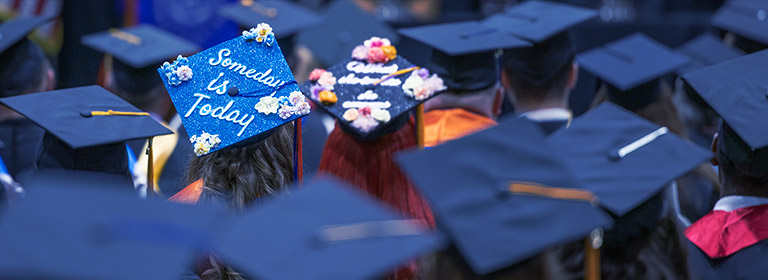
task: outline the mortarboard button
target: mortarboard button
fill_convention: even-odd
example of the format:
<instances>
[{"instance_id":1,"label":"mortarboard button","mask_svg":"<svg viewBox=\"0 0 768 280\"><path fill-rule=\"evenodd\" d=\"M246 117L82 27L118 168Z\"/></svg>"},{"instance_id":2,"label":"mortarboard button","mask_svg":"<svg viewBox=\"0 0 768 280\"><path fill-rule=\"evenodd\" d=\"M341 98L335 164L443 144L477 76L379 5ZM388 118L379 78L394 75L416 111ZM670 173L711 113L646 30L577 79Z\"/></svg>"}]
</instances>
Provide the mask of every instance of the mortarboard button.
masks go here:
<instances>
[{"instance_id":1,"label":"mortarboard button","mask_svg":"<svg viewBox=\"0 0 768 280\"><path fill-rule=\"evenodd\" d=\"M27 18L17 18L6 21L0 25L0 54L13 45L17 43L37 28L53 19L52 17L29 17Z\"/></svg>"},{"instance_id":2,"label":"mortarboard button","mask_svg":"<svg viewBox=\"0 0 768 280\"><path fill-rule=\"evenodd\" d=\"M199 47L193 43L185 39L179 37L169 32L148 24L141 25L117 29L114 28L107 31L83 36L81 40L83 44L89 47L112 56L122 62L134 68L140 69L149 66L160 64L167 59L172 58L179 54L186 54L198 51Z\"/></svg>"}]
</instances>

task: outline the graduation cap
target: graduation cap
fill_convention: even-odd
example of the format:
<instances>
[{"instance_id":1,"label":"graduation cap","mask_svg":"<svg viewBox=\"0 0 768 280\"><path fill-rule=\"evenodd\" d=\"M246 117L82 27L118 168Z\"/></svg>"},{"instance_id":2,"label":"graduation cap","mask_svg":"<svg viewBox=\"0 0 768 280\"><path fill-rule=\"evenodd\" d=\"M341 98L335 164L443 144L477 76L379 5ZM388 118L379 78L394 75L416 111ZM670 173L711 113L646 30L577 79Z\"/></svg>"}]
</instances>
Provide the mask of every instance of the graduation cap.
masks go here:
<instances>
[{"instance_id":1,"label":"graduation cap","mask_svg":"<svg viewBox=\"0 0 768 280\"><path fill-rule=\"evenodd\" d=\"M724 4L715 14L711 19L712 25L719 28L737 33L739 35L764 44L768 44L768 35L765 31L768 27L768 2L759 0L741 0L737 1L733 0Z\"/></svg>"},{"instance_id":2,"label":"graduation cap","mask_svg":"<svg viewBox=\"0 0 768 280\"><path fill-rule=\"evenodd\" d=\"M489 27L509 32L516 36L534 43L540 43L574 26L587 21L597 16L597 11L593 10L565 4L547 1L526 1L526 2L516 5L504 11L489 17L483 20L483 24Z\"/></svg>"},{"instance_id":3,"label":"graduation cap","mask_svg":"<svg viewBox=\"0 0 768 280\"><path fill-rule=\"evenodd\" d=\"M163 81L189 135L197 156L201 156L231 146L244 146L261 141L277 127L309 114L310 106L305 100L283 56L274 34L281 30L273 30L269 24L261 23L254 28L244 31L242 35L188 57L179 56L173 62L166 62L157 70Z\"/></svg>"},{"instance_id":4,"label":"graduation cap","mask_svg":"<svg viewBox=\"0 0 768 280\"><path fill-rule=\"evenodd\" d=\"M392 30L388 25L375 19L374 16L364 11L352 1L338 0L331 3L323 15L322 24L306 29L299 33L297 39L300 44L305 45L311 49L320 61L326 65L330 65L348 58L349 54L358 43L373 36L387 38L391 39L394 45L398 42L397 33Z\"/></svg>"},{"instance_id":5,"label":"graduation cap","mask_svg":"<svg viewBox=\"0 0 768 280\"><path fill-rule=\"evenodd\" d=\"M316 69L311 73L308 81L302 84L302 92L337 119L344 130L364 141L373 141L385 134L393 132L402 127L408 121L408 111L445 89L442 79L435 74L430 74L429 70L415 66L397 53L395 48L387 38L372 37L356 47L347 58L325 70Z\"/></svg>"},{"instance_id":6,"label":"graduation cap","mask_svg":"<svg viewBox=\"0 0 768 280\"><path fill-rule=\"evenodd\" d=\"M219 214L204 207L169 203L161 200L140 200L134 196L111 192L104 188L72 188L69 180L60 178L57 188L31 189L26 198L11 206L0 220L0 273L4 278L25 279L177 279L181 273L194 265L196 254L207 251L222 219Z\"/></svg>"},{"instance_id":7,"label":"graduation cap","mask_svg":"<svg viewBox=\"0 0 768 280\"><path fill-rule=\"evenodd\" d=\"M455 247L475 273L483 275L514 265L558 244L579 240L589 235L597 228L607 228L611 226L611 218L597 206L603 201L589 191L581 189L574 179L571 171L561 158L546 144L543 133L537 125L524 118L510 118L502 121L496 126L469 136L420 152L401 155L398 160L399 165L430 202L436 214L438 227L446 233Z\"/></svg>"},{"instance_id":8,"label":"graduation cap","mask_svg":"<svg viewBox=\"0 0 768 280\"><path fill-rule=\"evenodd\" d=\"M277 39L279 39L290 36L310 26L318 25L321 21L321 16L317 14L313 11L301 6L287 1L279 0L253 1L251 0L242 0L237 3L228 4L220 8L219 13L223 16L232 20L243 26L256 26L260 23L267 22L276 30L280 30L279 34L275 34Z\"/></svg>"},{"instance_id":9,"label":"graduation cap","mask_svg":"<svg viewBox=\"0 0 768 280\"><path fill-rule=\"evenodd\" d=\"M719 146L736 166L743 172L755 177L762 177L768 175L768 168L765 163L768 158L768 138L764 134L768 129L768 124L762 120L768 119L766 115L768 107L768 83L765 78L768 68L768 51L758 52L685 74L682 78L685 84L689 87L721 117L727 126L721 132Z\"/></svg>"},{"instance_id":10,"label":"graduation cap","mask_svg":"<svg viewBox=\"0 0 768 280\"><path fill-rule=\"evenodd\" d=\"M216 245L216 250L226 262L243 271L251 277L262 279L373 279L422 254L439 249L444 244L440 234L433 234L416 220L403 219L380 203L335 181L322 179L305 186L288 196L278 198L253 209L235 221L231 229ZM301 268L297 270L296 263L301 263Z\"/></svg>"},{"instance_id":11,"label":"graduation cap","mask_svg":"<svg viewBox=\"0 0 768 280\"><path fill-rule=\"evenodd\" d=\"M132 67L137 69L156 65L179 54L193 53L199 50L198 46L191 42L166 31L148 24L134 26L118 29L114 28L103 32L88 35L81 37L81 42L85 45L89 47L112 56L118 60Z\"/></svg>"},{"instance_id":12,"label":"graduation cap","mask_svg":"<svg viewBox=\"0 0 768 280\"><path fill-rule=\"evenodd\" d=\"M4 52L9 48L23 39L34 30L44 24L52 20L52 17L30 17L26 18L16 18L5 22L0 25L0 53Z\"/></svg>"},{"instance_id":13,"label":"graduation cap","mask_svg":"<svg viewBox=\"0 0 768 280\"><path fill-rule=\"evenodd\" d=\"M657 80L668 74L673 73L689 61L687 57L675 52L658 42L641 33L637 33L588 51L579 55L577 59L582 67L609 85L609 96L611 101L630 109L641 108L656 100L659 92Z\"/></svg>"},{"instance_id":14,"label":"graduation cap","mask_svg":"<svg viewBox=\"0 0 768 280\"><path fill-rule=\"evenodd\" d=\"M448 90L456 93L476 91L490 87L498 82L495 51L505 49L530 46L529 42L494 28L489 28L475 21L465 21L467 22L449 23L401 29L397 31L402 35L413 39L429 46L433 49L430 61L427 67L442 78Z\"/></svg>"},{"instance_id":15,"label":"graduation cap","mask_svg":"<svg viewBox=\"0 0 768 280\"><path fill-rule=\"evenodd\" d=\"M687 42L675 50L677 52L686 56L690 59L689 63L682 67L675 72L680 76L693 70L716 64L744 55L744 51L725 45L721 39L710 33L706 33Z\"/></svg>"}]
</instances>

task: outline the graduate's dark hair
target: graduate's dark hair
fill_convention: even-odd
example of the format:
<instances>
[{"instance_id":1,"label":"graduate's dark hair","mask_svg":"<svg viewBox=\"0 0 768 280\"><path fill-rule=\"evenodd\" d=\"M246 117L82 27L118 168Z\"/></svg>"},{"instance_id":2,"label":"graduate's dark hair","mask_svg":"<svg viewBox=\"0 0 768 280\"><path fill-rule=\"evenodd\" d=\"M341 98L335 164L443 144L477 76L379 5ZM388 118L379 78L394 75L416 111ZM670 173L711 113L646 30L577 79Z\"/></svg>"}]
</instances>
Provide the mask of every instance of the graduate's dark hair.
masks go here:
<instances>
[{"instance_id":1,"label":"graduate's dark hair","mask_svg":"<svg viewBox=\"0 0 768 280\"><path fill-rule=\"evenodd\" d=\"M768 148L764 148L753 151L726 122L722 122L718 134L718 142L717 159L721 170L721 174L729 187L742 189L735 191L744 191L748 193L764 193L768 192L768 163Z\"/></svg>"},{"instance_id":2,"label":"graduate's dark hair","mask_svg":"<svg viewBox=\"0 0 768 280\"><path fill-rule=\"evenodd\" d=\"M505 51L502 64L508 80L517 98L529 100L543 100L551 98L562 98L564 94L570 69L575 57L575 52L569 32L563 32L530 47Z\"/></svg>"},{"instance_id":3,"label":"graduate's dark hair","mask_svg":"<svg viewBox=\"0 0 768 280\"><path fill-rule=\"evenodd\" d=\"M42 90L41 86L45 76L44 70L50 67L50 63L41 48L28 39L24 38L0 54L0 97L7 97Z\"/></svg>"},{"instance_id":4,"label":"graduate's dark hair","mask_svg":"<svg viewBox=\"0 0 768 280\"><path fill-rule=\"evenodd\" d=\"M113 84L111 89L114 93L135 106L145 110L153 104L158 98L162 98L168 95L164 87L161 79L157 71L158 65L152 65L141 68L135 68L116 59L113 59L112 68Z\"/></svg>"}]
</instances>

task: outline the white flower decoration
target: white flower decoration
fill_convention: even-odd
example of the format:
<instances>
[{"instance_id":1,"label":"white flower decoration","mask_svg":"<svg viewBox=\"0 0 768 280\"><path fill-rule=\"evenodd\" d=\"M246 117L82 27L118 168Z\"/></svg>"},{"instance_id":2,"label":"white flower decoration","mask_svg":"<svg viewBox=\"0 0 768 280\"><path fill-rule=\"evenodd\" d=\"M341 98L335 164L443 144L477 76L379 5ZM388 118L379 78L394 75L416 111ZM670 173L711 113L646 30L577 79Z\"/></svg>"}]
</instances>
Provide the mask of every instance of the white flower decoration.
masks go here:
<instances>
[{"instance_id":1,"label":"white flower decoration","mask_svg":"<svg viewBox=\"0 0 768 280\"><path fill-rule=\"evenodd\" d=\"M374 119L370 116L361 116L354 120L351 124L351 126L356 128L362 132L367 133L374 129L374 128L378 126L379 122Z\"/></svg>"},{"instance_id":2,"label":"white flower decoration","mask_svg":"<svg viewBox=\"0 0 768 280\"><path fill-rule=\"evenodd\" d=\"M193 74L192 70L188 65L184 65L179 67L176 70L176 74L181 81L188 81L192 79Z\"/></svg>"},{"instance_id":3,"label":"white flower decoration","mask_svg":"<svg viewBox=\"0 0 768 280\"><path fill-rule=\"evenodd\" d=\"M291 104L294 105L300 104L301 102L305 102L305 98L303 94L301 92L295 91L290 94L288 99Z\"/></svg>"},{"instance_id":4,"label":"white flower decoration","mask_svg":"<svg viewBox=\"0 0 768 280\"><path fill-rule=\"evenodd\" d=\"M204 132L199 136L194 135L190 137L190 141L194 144L194 151L197 156L201 156L207 154L214 148L218 146L221 141L218 135L212 135L208 133Z\"/></svg>"},{"instance_id":5,"label":"white flower decoration","mask_svg":"<svg viewBox=\"0 0 768 280\"><path fill-rule=\"evenodd\" d=\"M272 113L277 113L278 110L280 106L279 101L279 99L271 96L265 96L260 99L260 101L253 107L260 113L262 113L268 115Z\"/></svg>"},{"instance_id":6,"label":"white flower decoration","mask_svg":"<svg viewBox=\"0 0 768 280\"><path fill-rule=\"evenodd\" d=\"M371 116L376 120L380 122L384 122L384 123L388 122L391 118L391 117L390 113L386 110L379 109L375 109L371 112Z\"/></svg>"},{"instance_id":7,"label":"white flower decoration","mask_svg":"<svg viewBox=\"0 0 768 280\"><path fill-rule=\"evenodd\" d=\"M256 37L257 42L262 42L266 39L268 35L272 34L272 30L271 26L267 23L259 23L256 28L251 30L252 33L255 33Z\"/></svg>"},{"instance_id":8,"label":"white flower decoration","mask_svg":"<svg viewBox=\"0 0 768 280\"><path fill-rule=\"evenodd\" d=\"M345 111L342 117L347 121L351 122L358 118L359 113L357 109L352 108Z\"/></svg>"}]
</instances>

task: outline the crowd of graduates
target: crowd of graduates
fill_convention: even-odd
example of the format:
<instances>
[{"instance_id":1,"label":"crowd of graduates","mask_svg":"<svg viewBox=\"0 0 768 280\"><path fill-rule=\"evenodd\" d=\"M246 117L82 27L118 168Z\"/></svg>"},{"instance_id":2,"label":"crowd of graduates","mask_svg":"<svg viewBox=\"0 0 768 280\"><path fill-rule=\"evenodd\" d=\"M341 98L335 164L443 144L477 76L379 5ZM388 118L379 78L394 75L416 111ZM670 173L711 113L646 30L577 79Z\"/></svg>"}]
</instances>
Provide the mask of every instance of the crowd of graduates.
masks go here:
<instances>
[{"instance_id":1,"label":"crowd of graduates","mask_svg":"<svg viewBox=\"0 0 768 280\"><path fill-rule=\"evenodd\" d=\"M768 124L768 1L734 0L712 6L714 13L695 22L708 26L703 33L666 35L690 40L674 47L639 27L602 44L583 43L603 29L583 26L638 15L613 11L626 3L604 3L602 8L565 1L513 1L497 7L489 1L333 1L323 4L284 0L244 1L200 5L235 23L237 33L214 43L204 43L155 24L127 24L78 37L77 44L100 53L99 72L87 86L57 87L57 65L32 33L60 20L50 16L15 16L0 24L0 279L763 279L768 271ZM68 54L61 62L81 59ZM142 1L124 1L125 8ZM484 11L470 14L469 6Z\"/></svg>"}]
</instances>

